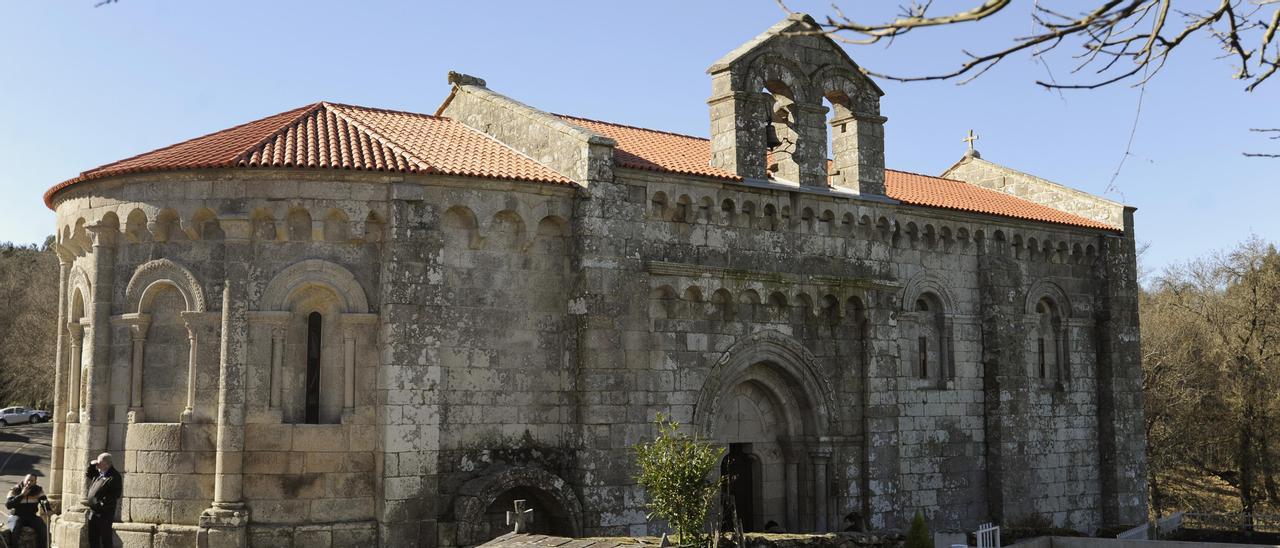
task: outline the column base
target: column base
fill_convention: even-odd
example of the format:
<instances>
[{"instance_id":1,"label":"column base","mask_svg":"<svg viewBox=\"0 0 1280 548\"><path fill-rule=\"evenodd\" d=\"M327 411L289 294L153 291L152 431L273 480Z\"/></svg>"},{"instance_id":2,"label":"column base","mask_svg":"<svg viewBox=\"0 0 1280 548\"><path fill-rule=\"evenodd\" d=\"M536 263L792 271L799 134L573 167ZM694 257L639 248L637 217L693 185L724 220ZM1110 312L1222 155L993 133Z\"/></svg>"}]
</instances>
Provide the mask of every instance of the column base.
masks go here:
<instances>
[{"instance_id":1,"label":"column base","mask_svg":"<svg viewBox=\"0 0 1280 548\"><path fill-rule=\"evenodd\" d=\"M48 524L51 534L52 546L56 548L78 548L87 543L87 532L85 528L85 515L83 510L79 511L69 510L58 515L52 516Z\"/></svg>"},{"instance_id":2,"label":"column base","mask_svg":"<svg viewBox=\"0 0 1280 548\"><path fill-rule=\"evenodd\" d=\"M245 548L247 544L247 527L249 520L249 512L243 503L223 503L215 502L211 507L203 511L199 519L198 545L202 548Z\"/></svg>"}]
</instances>

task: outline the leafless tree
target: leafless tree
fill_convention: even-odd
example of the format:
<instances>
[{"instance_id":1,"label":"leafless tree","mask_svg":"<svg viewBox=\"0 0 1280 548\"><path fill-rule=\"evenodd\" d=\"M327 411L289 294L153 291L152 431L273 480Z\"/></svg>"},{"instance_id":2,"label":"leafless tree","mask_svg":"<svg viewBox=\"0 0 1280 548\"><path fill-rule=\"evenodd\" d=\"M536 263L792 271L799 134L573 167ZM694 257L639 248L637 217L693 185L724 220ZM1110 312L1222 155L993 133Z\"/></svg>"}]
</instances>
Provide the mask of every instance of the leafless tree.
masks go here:
<instances>
[{"instance_id":1,"label":"leafless tree","mask_svg":"<svg viewBox=\"0 0 1280 548\"><path fill-rule=\"evenodd\" d=\"M54 383L54 351L56 347L56 326L58 287L58 259L46 244L43 248L0 243L0 406L19 404L47 408L52 406Z\"/></svg>"},{"instance_id":2,"label":"leafless tree","mask_svg":"<svg viewBox=\"0 0 1280 548\"><path fill-rule=\"evenodd\" d=\"M1160 477L1175 476L1185 470L1223 482L1236 491L1239 507L1211 509L1255 513L1264 505L1280 505L1280 470L1276 469L1280 405L1273 396L1280 387L1280 255L1273 246L1254 237L1227 253L1173 268L1158 279L1140 301L1151 487L1153 507L1166 506Z\"/></svg>"},{"instance_id":3,"label":"leafless tree","mask_svg":"<svg viewBox=\"0 0 1280 548\"><path fill-rule=\"evenodd\" d=\"M1159 73L1174 50L1193 37L1202 36L1216 41L1223 51L1222 59L1233 66L1233 78L1244 81L1244 90L1251 93L1280 70L1280 0L1220 0L1215 6L1201 0L1097 0L1082 4L1073 0L1062 2L1064 8L1053 8L1037 0L1030 15L1034 29L1029 35L1012 38L1009 46L980 54L964 50L967 59L956 69L936 74L906 75L864 69L868 74L885 79L904 82L955 79L962 83L971 81L1010 56L1025 51L1038 61L1062 46L1073 50L1072 81L1060 82L1052 76L1035 82L1047 89L1093 89L1121 82L1143 85ZM895 39L924 28L979 22L1010 8L1012 0L986 0L968 9L942 14L931 13L932 0L911 1L894 20L880 22L863 22L850 17L837 5L819 23L824 33L849 44L872 44ZM1245 153L1253 157L1280 157L1277 153ZM784 0L776 0L783 9L789 11ZM1276 132L1280 129L1262 129L1254 131Z\"/></svg>"}]
</instances>

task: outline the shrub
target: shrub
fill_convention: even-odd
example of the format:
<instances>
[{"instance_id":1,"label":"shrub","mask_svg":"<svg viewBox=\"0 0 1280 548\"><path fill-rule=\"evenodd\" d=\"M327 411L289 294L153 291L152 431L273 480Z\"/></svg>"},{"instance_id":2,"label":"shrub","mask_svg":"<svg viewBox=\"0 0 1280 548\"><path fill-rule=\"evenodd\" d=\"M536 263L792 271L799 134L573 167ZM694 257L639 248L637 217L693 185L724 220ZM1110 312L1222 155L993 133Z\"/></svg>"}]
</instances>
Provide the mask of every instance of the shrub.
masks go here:
<instances>
[{"instance_id":1,"label":"shrub","mask_svg":"<svg viewBox=\"0 0 1280 548\"><path fill-rule=\"evenodd\" d=\"M679 432L679 424L659 413L654 421L659 434L652 442L637 444L635 448L639 471L637 479L648 495L647 519L664 518L677 534L680 544L702 544L705 540L705 526L712 503L719 491L719 482L707 478L719 463L724 449Z\"/></svg>"},{"instance_id":2,"label":"shrub","mask_svg":"<svg viewBox=\"0 0 1280 548\"><path fill-rule=\"evenodd\" d=\"M924 517L921 511L917 510L914 517L911 522L905 541L905 548L933 548L933 540Z\"/></svg>"}]
</instances>

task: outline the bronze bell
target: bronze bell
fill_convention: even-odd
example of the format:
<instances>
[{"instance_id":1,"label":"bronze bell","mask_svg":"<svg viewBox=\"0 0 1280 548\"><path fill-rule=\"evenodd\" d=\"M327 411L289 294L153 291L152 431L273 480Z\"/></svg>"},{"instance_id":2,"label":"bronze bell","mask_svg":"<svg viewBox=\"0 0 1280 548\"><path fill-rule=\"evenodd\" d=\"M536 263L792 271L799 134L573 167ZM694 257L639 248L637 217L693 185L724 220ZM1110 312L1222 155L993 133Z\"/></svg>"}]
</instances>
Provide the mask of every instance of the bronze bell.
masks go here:
<instances>
[{"instance_id":1,"label":"bronze bell","mask_svg":"<svg viewBox=\"0 0 1280 548\"><path fill-rule=\"evenodd\" d=\"M774 125L771 124L766 127L766 147L771 150L782 145L782 141L778 137L776 129Z\"/></svg>"}]
</instances>

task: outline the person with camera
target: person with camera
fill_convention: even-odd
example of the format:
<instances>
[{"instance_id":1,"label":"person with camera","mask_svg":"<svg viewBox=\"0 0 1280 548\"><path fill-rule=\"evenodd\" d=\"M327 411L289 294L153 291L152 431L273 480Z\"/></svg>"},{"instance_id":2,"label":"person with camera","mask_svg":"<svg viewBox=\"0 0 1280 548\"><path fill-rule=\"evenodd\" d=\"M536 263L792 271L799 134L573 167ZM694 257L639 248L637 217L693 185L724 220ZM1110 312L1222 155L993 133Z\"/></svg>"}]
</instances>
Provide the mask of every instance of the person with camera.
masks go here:
<instances>
[{"instance_id":1,"label":"person with camera","mask_svg":"<svg viewBox=\"0 0 1280 548\"><path fill-rule=\"evenodd\" d=\"M5 505L12 513L8 520L9 540L9 546L18 546L20 541L22 529L28 527L34 530L37 548L44 548L48 534L46 524L37 513L42 507L47 515L49 511L49 502L42 488L38 485L36 476L28 474L23 480L9 491Z\"/></svg>"},{"instance_id":2,"label":"person with camera","mask_svg":"<svg viewBox=\"0 0 1280 548\"><path fill-rule=\"evenodd\" d=\"M118 503L122 493L123 481L119 472L114 468L112 454L103 452L89 464L86 474L88 488L84 504L88 508L86 524L89 548L113 548L113 524Z\"/></svg>"}]
</instances>

